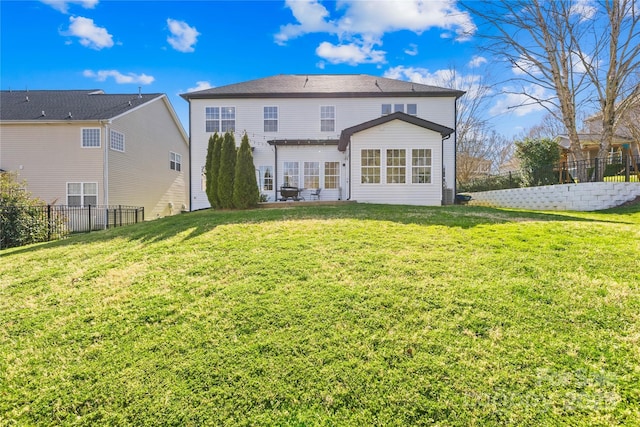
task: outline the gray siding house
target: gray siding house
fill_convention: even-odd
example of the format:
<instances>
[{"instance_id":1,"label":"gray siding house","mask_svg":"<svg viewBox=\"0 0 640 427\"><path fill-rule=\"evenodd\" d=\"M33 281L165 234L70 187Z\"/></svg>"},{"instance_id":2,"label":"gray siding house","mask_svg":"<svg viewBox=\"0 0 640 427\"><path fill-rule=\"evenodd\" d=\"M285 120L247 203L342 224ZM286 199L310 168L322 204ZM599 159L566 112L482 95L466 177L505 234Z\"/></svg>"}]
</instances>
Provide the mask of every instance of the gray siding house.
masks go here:
<instances>
[{"instance_id":1,"label":"gray siding house","mask_svg":"<svg viewBox=\"0 0 640 427\"><path fill-rule=\"evenodd\" d=\"M189 155L188 137L165 94L106 94L101 90L30 90L26 91L2 91L0 95L0 169L16 173L19 179L26 181L27 188L32 194L48 203L77 206L96 205L115 205L144 206L146 219L175 214L189 209L188 185Z\"/></svg>"}]
</instances>

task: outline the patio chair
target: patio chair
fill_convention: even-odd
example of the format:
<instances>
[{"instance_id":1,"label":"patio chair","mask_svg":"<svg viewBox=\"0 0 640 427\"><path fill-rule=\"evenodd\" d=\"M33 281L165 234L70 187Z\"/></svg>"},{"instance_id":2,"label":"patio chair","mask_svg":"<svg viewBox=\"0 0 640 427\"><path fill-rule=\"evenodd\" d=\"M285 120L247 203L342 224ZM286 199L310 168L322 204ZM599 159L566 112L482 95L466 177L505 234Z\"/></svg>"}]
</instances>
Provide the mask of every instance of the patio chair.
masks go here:
<instances>
[{"instance_id":1,"label":"patio chair","mask_svg":"<svg viewBox=\"0 0 640 427\"><path fill-rule=\"evenodd\" d=\"M310 194L311 200L314 200L314 196L318 201L320 197L321 188L320 188L313 190Z\"/></svg>"}]
</instances>

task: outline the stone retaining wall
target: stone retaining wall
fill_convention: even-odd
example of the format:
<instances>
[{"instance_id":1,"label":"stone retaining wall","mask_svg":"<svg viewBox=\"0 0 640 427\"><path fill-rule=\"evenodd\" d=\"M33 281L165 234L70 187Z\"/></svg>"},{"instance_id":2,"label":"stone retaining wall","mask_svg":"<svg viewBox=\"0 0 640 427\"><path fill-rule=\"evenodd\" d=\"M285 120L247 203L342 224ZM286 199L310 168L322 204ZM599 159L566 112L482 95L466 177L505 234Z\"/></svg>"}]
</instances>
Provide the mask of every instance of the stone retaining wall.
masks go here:
<instances>
[{"instance_id":1,"label":"stone retaining wall","mask_svg":"<svg viewBox=\"0 0 640 427\"><path fill-rule=\"evenodd\" d=\"M560 210L591 211L607 209L621 205L640 196L640 183L600 182L593 183L569 184L500 190L472 193L466 193L471 195L472 199L469 204L474 205L541 210Z\"/></svg>"}]
</instances>

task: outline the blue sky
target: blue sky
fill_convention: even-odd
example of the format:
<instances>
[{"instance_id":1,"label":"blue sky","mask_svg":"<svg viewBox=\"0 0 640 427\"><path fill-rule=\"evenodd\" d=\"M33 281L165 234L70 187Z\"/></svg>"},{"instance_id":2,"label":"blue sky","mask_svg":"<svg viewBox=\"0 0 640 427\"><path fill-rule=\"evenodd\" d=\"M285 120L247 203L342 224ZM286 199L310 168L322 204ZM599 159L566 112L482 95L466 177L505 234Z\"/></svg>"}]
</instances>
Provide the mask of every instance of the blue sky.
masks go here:
<instances>
[{"instance_id":1,"label":"blue sky","mask_svg":"<svg viewBox=\"0 0 640 427\"><path fill-rule=\"evenodd\" d=\"M345 0L330 2L316 0L274 1L155 1L77 0L8 1L0 0L0 85L2 90L49 89L102 89L109 93L137 93L139 86L144 93L166 93L188 132L188 104L178 95L189 91L230 84L277 74L361 73L444 86L452 67L460 84L473 84L489 74L508 76L509 70L500 70L479 49L476 34L478 23L453 0L396 0ZM494 95L486 110L497 130L507 136L512 136L540 121L543 112L536 106L513 108L522 101L501 93L497 86Z\"/></svg>"}]
</instances>

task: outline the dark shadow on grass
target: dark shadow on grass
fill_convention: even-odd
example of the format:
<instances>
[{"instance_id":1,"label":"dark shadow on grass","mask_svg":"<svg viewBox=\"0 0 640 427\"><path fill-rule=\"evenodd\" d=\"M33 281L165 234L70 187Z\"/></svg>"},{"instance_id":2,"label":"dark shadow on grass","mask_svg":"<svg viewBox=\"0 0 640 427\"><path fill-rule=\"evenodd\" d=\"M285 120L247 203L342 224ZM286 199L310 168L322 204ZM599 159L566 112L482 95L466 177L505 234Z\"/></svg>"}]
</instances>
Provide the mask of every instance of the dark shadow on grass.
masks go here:
<instances>
[{"instance_id":1,"label":"dark shadow on grass","mask_svg":"<svg viewBox=\"0 0 640 427\"><path fill-rule=\"evenodd\" d=\"M173 216L124 227L72 236L66 239L6 250L0 257L69 245L81 245L92 242L118 238L145 243L153 243L173 238L179 234L185 233L184 241L188 241L223 225L261 223L292 220L294 221L344 219L358 219L372 221L389 221L402 224L455 227L466 229L482 225L513 223L534 221L541 222L567 221L590 222L602 222L631 224L635 221L622 221L605 218L591 218L576 216L568 212L561 214L520 210L512 210L473 206L459 206L432 207L400 205L381 205L357 203L332 205L301 204L279 208L262 208L239 211L228 210L224 211L208 209ZM640 212L640 205L598 212L595 214L607 213L623 215Z\"/></svg>"}]
</instances>

